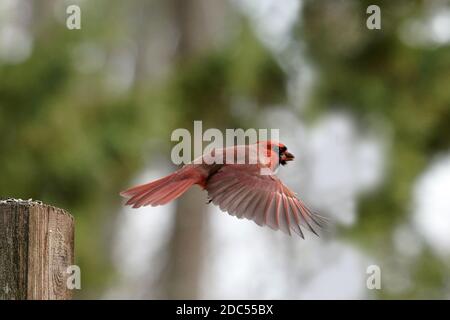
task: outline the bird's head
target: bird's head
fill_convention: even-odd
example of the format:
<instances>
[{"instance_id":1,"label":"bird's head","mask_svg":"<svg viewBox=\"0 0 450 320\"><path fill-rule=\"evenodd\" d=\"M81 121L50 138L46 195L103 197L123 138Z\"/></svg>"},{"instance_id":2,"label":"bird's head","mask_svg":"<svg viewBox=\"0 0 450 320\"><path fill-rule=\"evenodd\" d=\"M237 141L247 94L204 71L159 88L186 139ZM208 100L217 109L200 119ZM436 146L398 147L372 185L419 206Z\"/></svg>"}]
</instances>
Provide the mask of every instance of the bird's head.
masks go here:
<instances>
[{"instance_id":1,"label":"bird's head","mask_svg":"<svg viewBox=\"0 0 450 320\"><path fill-rule=\"evenodd\" d=\"M288 161L292 161L295 158L294 155L287 151L287 147L283 144L279 142L273 141L264 141L263 144L265 144L266 148L267 148L268 154L274 153L278 154L279 159L279 163L282 165L286 165Z\"/></svg>"}]
</instances>

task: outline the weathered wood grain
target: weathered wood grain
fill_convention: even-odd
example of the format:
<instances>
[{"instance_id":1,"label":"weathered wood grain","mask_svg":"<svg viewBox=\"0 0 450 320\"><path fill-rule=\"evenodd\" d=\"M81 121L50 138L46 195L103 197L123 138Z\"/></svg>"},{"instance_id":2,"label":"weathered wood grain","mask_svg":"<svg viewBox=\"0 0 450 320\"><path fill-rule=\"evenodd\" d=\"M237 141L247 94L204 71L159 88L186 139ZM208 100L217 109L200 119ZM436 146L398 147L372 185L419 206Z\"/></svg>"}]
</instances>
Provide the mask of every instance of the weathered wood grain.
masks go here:
<instances>
[{"instance_id":1,"label":"weathered wood grain","mask_svg":"<svg viewBox=\"0 0 450 320\"><path fill-rule=\"evenodd\" d=\"M0 299L68 299L72 298L72 292L67 287L66 283L68 275L66 271L68 266L73 265L74 259L74 221L72 216L63 210L37 202L27 201L8 200L0 202Z\"/></svg>"}]
</instances>

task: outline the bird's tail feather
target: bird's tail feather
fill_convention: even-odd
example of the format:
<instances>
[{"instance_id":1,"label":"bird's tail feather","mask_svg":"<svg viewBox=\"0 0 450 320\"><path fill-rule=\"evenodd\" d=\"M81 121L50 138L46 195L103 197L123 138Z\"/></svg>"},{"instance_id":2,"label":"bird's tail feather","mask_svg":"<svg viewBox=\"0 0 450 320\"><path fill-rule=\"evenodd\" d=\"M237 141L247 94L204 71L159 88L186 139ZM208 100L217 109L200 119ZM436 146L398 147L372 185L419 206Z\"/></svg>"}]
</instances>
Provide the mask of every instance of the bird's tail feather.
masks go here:
<instances>
[{"instance_id":1,"label":"bird's tail feather","mask_svg":"<svg viewBox=\"0 0 450 320\"><path fill-rule=\"evenodd\" d=\"M182 195L185 192L194 184L198 182L195 178L191 177L181 178L175 171L175 173L152 182L131 188L120 193L121 196L129 198L125 205L132 205L133 208L137 208L149 205L154 206L166 204Z\"/></svg>"}]
</instances>

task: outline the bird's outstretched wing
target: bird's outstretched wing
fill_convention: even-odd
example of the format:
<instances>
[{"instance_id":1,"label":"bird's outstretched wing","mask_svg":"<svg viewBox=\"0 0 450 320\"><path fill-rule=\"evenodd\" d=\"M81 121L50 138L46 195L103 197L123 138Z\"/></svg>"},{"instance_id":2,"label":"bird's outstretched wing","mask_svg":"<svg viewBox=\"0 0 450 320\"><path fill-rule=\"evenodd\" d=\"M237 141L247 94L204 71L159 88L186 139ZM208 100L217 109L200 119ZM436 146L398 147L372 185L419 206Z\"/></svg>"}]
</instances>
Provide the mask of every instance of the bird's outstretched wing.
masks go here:
<instances>
[{"instance_id":1,"label":"bird's outstretched wing","mask_svg":"<svg viewBox=\"0 0 450 320\"><path fill-rule=\"evenodd\" d=\"M286 186L274 175L261 175L258 165L225 165L215 174L211 176L207 182L206 187L210 200L222 210L240 218L245 218L255 221L258 225L262 226L266 225L276 230L280 229L290 235L292 230L304 239L304 235L300 225L318 235L315 228L324 226L326 219L309 210L303 202L297 198L296 194Z\"/></svg>"}]
</instances>

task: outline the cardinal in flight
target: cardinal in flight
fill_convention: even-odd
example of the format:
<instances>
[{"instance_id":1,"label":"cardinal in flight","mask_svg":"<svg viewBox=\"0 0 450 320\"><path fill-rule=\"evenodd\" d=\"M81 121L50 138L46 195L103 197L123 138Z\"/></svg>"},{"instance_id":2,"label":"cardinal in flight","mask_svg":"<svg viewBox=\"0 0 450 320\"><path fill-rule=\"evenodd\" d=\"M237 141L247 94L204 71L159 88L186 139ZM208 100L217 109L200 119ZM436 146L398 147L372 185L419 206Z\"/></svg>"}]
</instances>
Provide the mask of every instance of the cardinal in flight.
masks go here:
<instances>
[{"instance_id":1,"label":"cardinal in flight","mask_svg":"<svg viewBox=\"0 0 450 320\"><path fill-rule=\"evenodd\" d=\"M301 226L317 235L316 227L321 227L327 222L325 218L310 210L275 174L276 169L281 165L285 165L294 158L285 145L279 142L267 141L260 141L255 144L241 145L218 149L214 149L169 175L149 183L137 186L121 192L122 196L128 198L126 204L136 208L149 205L153 206L164 205L176 199L194 185L198 185L208 192L209 201L218 206L231 215L252 220L260 226L266 225L275 230L281 230L291 236L291 231L304 238Z\"/></svg>"}]
</instances>

